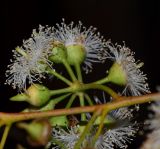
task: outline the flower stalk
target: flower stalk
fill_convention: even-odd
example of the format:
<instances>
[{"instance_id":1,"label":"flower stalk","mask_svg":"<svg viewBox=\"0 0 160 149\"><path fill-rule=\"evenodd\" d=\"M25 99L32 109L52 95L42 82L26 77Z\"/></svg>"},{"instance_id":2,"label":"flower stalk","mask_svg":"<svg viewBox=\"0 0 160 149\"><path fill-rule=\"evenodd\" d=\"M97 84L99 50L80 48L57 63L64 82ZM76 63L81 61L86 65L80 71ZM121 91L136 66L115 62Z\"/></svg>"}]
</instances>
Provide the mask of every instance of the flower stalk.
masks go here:
<instances>
[{"instance_id":1,"label":"flower stalk","mask_svg":"<svg viewBox=\"0 0 160 149\"><path fill-rule=\"evenodd\" d=\"M77 79L71 67L66 60L65 62L64 60L63 64L65 67L73 82L75 82Z\"/></svg>"},{"instance_id":2,"label":"flower stalk","mask_svg":"<svg viewBox=\"0 0 160 149\"><path fill-rule=\"evenodd\" d=\"M5 127L5 129L0 143L0 149L3 149L8 135L10 128L11 128L11 124L7 124Z\"/></svg>"},{"instance_id":3,"label":"flower stalk","mask_svg":"<svg viewBox=\"0 0 160 149\"><path fill-rule=\"evenodd\" d=\"M72 83L71 81L70 81L66 78L61 75L54 70L53 70L50 68L47 69L47 70L49 74L53 74L52 75L57 77L59 79L65 83L70 86Z\"/></svg>"},{"instance_id":4,"label":"flower stalk","mask_svg":"<svg viewBox=\"0 0 160 149\"><path fill-rule=\"evenodd\" d=\"M77 74L78 80L81 82L83 82L82 74L80 64L77 64L76 62L75 67Z\"/></svg>"},{"instance_id":5,"label":"flower stalk","mask_svg":"<svg viewBox=\"0 0 160 149\"><path fill-rule=\"evenodd\" d=\"M101 109L97 110L93 113L93 115L88 123L85 128L79 139L77 143L75 144L74 149L78 149L81 148L81 145L83 141L84 140L86 135L90 130L93 125L93 124L98 116L100 115L101 111Z\"/></svg>"}]
</instances>

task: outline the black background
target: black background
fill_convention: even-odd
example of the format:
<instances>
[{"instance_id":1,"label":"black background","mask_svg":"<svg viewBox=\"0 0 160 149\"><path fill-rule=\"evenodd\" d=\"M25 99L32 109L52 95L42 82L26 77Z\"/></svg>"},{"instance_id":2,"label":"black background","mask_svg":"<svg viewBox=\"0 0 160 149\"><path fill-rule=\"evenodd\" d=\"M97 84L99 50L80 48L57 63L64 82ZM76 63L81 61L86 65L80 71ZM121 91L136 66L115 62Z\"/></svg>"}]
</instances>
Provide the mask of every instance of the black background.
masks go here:
<instances>
[{"instance_id":1,"label":"black background","mask_svg":"<svg viewBox=\"0 0 160 149\"><path fill-rule=\"evenodd\" d=\"M92 25L92 26L97 27L99 32L107 39L111 39L115 43L124 44L121 42L125 41L126 45L130 47L136 54L136 59L139 59L144 62L143 71L148 75L148 81L150 85L151 91L155 91L156 86L160 84L160 53L160 49L159 44L160 38L160 6L157 0L148 1L144 0L58 0L54 0L50 1L48 0L42 1L34 0L30 1L26 0L20 1L16 0L12 1L6 0L1 4L1 24L0 33L1 38L0 55L0 111L17 111L21 109L21 105L19 104L12 103L7 99L17 93L8 86L5 86L4 83L5 79L4 74L8 63L9 65L9 59L12 58L12 54L11 50L17 46L22 44L22 40L30 37L33 28L38 28L39 24L44 25L54 26L57 22L60 23L64 17L66 22L70 24L70 21L78 22L79 20L83 22L84 26L88 27ZM141 140L139 137L137 140L133 142L129 148L133 148L136 149L139 144L140 144ZM91 75L97 75L101 68L96 68L96 73Z\"/></svg>"}]
</instances>

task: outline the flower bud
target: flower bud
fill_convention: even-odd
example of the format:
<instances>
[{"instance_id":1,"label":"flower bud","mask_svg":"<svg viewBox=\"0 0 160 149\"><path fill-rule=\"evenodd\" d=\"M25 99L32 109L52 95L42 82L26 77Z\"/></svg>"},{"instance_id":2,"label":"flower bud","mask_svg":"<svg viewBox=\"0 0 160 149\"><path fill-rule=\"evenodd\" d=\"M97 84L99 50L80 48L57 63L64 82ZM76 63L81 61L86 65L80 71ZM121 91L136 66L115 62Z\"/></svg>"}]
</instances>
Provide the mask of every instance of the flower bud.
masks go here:
<instances>
[{"instance_id":1,"label":"flower bud","mask_svg":"<svg viewBox=\"0 0 160 149\"><path fill-rule=\"evenodd\" d=\"M50 121L49 119L51 126L67 126L68 124L68 120L66 116L57 116L50 118Z\"/></svg>"},{"instance_id":2,"label":"flower bud","mask_svg":"<svg viewBox=\"0 0 160 149\"><path fill-rule=\"evenodd\" d=\"M108 81L109 81L116 84L121 85L126 85L127 83L127 76L124 70L123 71L123 67L119 64L115 62L110 69L109 72L108 77L107 75Z\"/></svg>"},{"instance_id":3,"label":"flower bud","mask_svg":"<svg viewBox=\"0 0 160 149\"><path fill-rule=\"evenodd\" d=\"M66 50L64 47L65 46L59 45L58 45L52 49L52 53L50 57L49 58L50 61L57 63L63 63L63 61L67 59L67 55Z\"/></svg>"},{"instance_id":4,"label":"flower bud","mask_svg":"<svg viewBox=\"0 0 160 149\"><path fill-rule=\"evenodd\" d=\"M73 65L77 64L80 64L84 61L86 56L86 52L85 48L81 45L70 45L66 47L67 49L67 59L69 63L69 64Z\"/></svg>"},{"instance_id":5,"label":"flower bud","mask_svg":"<svg viewBox=\"0 0 160 149\"><path fill-rule=\"evenodd\" d=\"M103 122L105 125L109 125L114 123L115 121L112 117L108 116L107 115L107 119L106 117ZM94 123L94 125L95 125L99 126L101 122L101 116L98 116Z\"/></svg>"},{"instance_id":6,"label":"flower bud","mask_svg":"<svg viewBox=\"0 0 160 149\"><path fill-rule=\"evenodd\" d=\"M50 124L47 119L39 119L41 120L36 120L30 123L18 123L17 125L18 127L23 129L27 132L28 136L27 139L30 145L35 146L44 146L48 143L51 136L51 133L52 129Z\"/></svg>"},{"instance_id":7,"label":"flower bud","mask_svg":"<svg viewBox=\"0 0 160 149\"><path fill-rule=\"evenodd\" d=\"M79 127L79 132L81 135L84 131L87 124L85 125L78 125Z\"/></svg>"},{"instance_id":8,"label":"flower bud","mask_svg":"<svg viewBox=\"0 0 160 149\"><path fill-rule=\"evenodd\" d=\"M44 111L53 110L55 106L55 104L54 100L50 100L47 104L41 107L30 107L23 110L22 112L27 112L40 111Z\"/></svg>"},{"instance_id":9,"label":"flower bud","mask_svg":"<svg viewBox=\"0 0 160 149\"><path fill-rule=\"evenodd\" d=\"M10 100L15 101L26 101L32 105L35 106L41 106L45 104L49 100L51 95L50 96L50 92L49 89L42 85L36 84L32 85L27 89L27 91L25 93L19 94L10 98Z\"/></svg>"}]
</instances>

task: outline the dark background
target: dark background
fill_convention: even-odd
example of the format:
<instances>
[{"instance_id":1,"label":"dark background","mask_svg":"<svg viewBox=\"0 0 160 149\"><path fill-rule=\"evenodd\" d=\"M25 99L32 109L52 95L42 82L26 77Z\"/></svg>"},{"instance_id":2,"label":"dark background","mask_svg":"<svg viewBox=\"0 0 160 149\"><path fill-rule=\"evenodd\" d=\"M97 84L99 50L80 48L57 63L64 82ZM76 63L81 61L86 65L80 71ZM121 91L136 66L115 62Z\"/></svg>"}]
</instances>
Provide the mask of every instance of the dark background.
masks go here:
<instances>
[{"instance_id":1,"label":"dark background","mask_svg":"<svg viewBox=\"0 0 160 149\"><path fill-rule=\"evenodd\" d=\"M157 0L148 1L144 0L58 0L54 0L50 1L48 0L42 1L34 0L30 1L26 0L20 1L16 0L12 1L6 0L2 3L1 1L1 23L0 34L1 38L0 59L0 111L17 111L21 109L21 105L16 103L12 103L7 99L17 93L8 86L5 86L4 83L5 79L4 74L8 63L9 65L9 59L12 58L12 54L11 50L17 46L22 44L22 40L30 37L33 28L38 28L39 24L53 26L57 23L61 22L63 17L67 21L65 22L70 23L70 21L78 22L79 20L83 22L84 26L88 27L92 25L92 26L97 27L99 32L107 39L111 39L115 43L124 44L121 42L125 41L126 45L130 47L136 54L136 59L144 62L143 71L148 75L148 81L150 85L151 91L155 91L156 86L160 84L160 54L160 49L159 44L160 38L160 6ZM136 149L141 142L142 139L138 137L131 145L129 148L133 148ZM100 68L96 68L97 72L93 75L98 75L99 69Z\"/></svg>"}]
</instances>

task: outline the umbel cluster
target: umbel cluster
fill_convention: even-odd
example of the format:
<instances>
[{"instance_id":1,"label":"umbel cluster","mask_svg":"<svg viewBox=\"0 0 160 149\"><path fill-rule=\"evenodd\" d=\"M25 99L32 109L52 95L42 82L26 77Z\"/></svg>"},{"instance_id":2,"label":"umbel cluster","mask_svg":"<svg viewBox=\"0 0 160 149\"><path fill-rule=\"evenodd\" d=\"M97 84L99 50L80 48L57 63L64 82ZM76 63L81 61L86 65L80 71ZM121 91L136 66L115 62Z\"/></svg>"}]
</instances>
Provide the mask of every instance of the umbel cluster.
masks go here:
<instances>
[{"instance_id":1,"label":"umbel cluster","mask_svg":"<svg viewBox=\"0 0 160 149\"><path fill-rule=\"evenodd\" d=\"M46 149L105 149L128 148L127 144L131 142L138 131L139 124L137 123L133 113L138 112L138 104L148 102L152 100L156 100L160 97L159 93L151 94L147 82L146 76L140 69L144 64L134 59L134 52L123 43L123 45L113 44L110 40L106 40L98 33L96 28L92 27L87 28L80 22L76 24L72 22L67 25L63 19L62 23L58 24L54 27L42 26L40 25L38 29L34 29L30 38L23 41L22 46L17 46L13 52L13 57L6 73L6 84L10 85L19 92L18 94L10 98L10 100L18 102L24 101L29 103L27 107L22 111L18 113L13 113L9 114L0 112L0 127L5 126L4 132L0 144L0 148L3 149L10 129L14 122L19 129L23 129L26 131L28 144L34 147L42 146ZM150 107L156 114L147 121L149 129L155 129L148 137L148 139L141 147L141 149L159 149L160 145L160 118L159 101ZM99 67L105 63L110 63L111 67L106 68L102 67L104 70L104 75L97 80L90 82L86 82L84 78L95 68L94 63L99 63ZM60 88L54 83L55 78L64 83L64 87ZM50 84L52 83L55 89L51 89L43 84L44 80ZM101 96L92 94L94 90L98 90ZM60 64L63 69L60 71L56 69ZM19 144L16 148L25 148L25 146ZM57 106L60 104L62 105L61 109ZM54 79L48 79L53 75ZM129 105L135 105L130 108ZM25 120L31 120L29 122Z\"/></svg>"}]
</instances>

